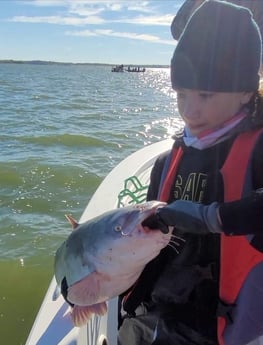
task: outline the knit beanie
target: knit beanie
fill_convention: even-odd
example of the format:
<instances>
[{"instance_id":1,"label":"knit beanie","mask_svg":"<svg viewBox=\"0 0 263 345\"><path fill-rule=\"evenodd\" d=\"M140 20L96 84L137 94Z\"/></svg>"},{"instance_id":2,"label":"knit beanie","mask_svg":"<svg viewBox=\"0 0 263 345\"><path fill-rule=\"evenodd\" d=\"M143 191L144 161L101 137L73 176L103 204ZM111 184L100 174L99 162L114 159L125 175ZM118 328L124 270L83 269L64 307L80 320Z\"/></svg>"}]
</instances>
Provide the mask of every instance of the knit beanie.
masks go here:
<instances>
[{"instance_id":1,"label":"knit beanie","mask_svg":"<svg viewBox=\"0 0 263 345\"><path fill-rule=\"evenodd\" d=\"M193 89L217 92L228 92L257 91L259 84L259 72L261 60L261 47L262 43L259 29L252 16L252 13L246 8L225 2L226 1L207 0L192 14L179 40L171 62L171 80L173 89L182 88Z\"/></svg>"}]
</instances>

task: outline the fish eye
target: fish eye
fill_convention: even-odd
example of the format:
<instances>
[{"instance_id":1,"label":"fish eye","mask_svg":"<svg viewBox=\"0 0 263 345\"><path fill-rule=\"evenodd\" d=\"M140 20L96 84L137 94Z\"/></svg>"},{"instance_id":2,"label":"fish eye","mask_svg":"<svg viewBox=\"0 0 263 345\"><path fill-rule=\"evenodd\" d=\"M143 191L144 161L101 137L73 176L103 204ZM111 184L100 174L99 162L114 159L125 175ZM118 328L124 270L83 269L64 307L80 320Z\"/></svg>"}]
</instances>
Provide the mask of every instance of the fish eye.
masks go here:
<instances>
[{"instance_id":1,"label":"fish eye","mask_svg":"<svg viewBox=\"0 0 263 345\"><path fill-rule=\"evenodd\" d=\"M114 228L115 231L118 232L122 231L122 226L120 225L116 225Z\"/></svg>"}]
</instances>

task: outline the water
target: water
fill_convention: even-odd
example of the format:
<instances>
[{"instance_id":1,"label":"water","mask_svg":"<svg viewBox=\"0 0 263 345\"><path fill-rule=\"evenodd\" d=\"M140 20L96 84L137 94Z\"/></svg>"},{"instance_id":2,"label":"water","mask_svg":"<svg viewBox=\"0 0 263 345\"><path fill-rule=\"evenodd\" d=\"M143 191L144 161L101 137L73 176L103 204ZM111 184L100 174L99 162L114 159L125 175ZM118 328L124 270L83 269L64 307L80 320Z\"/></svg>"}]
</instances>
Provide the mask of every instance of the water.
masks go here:
<instances>
[{"instance_id":1,"label":"water","mask_svg":"<svg viewBox=\"0 0 263 345\"><path fill-rule=\"evenodd\" d=\"M71 229L64 216L71 213L77 220L101 181L123 158L142 147L168 137L183 124L178 117L175 95L170 87L169 69L149 69L144 73L112 73L109 66L75 65L44 65L0 64L0 113L1 117L0 138L0 181L1 185L0 206L0 325L1 343L11 345L24 344L53 273L53 260L55 251Z\"/></svg>"}]
</instances>

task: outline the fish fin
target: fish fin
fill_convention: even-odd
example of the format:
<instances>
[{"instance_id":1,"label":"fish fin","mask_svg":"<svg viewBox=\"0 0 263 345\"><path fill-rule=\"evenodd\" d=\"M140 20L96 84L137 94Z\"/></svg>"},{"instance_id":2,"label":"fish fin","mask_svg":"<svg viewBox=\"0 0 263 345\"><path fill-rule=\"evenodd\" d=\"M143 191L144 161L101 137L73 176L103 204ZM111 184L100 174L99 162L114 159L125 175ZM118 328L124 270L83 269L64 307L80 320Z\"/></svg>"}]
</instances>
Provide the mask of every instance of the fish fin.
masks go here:
<instances>
[{"instance_id":1,"label":"fish fin","mask_svg":"<svg viewBox=\"0 0 263 345\"><path fill-rule=\"evenodd\" d=\"M77 306L75 305L72 310L71 312L71 316L74 324L76 327L81 327L85 325L90 319L92 315L92 313L89 307L81 306Z\"/></svg>"},{"instance_id":2,"label":"fish fin","mask_svg":"<svg viewBox=\"0 0 263 345\"><path fill-rule=\"evenodd\" d=\"M72 226L73 230L77 228L79 224L71 215L65 215L65 216L69 222Z\"/></svg>"},{"instance_id":3,"label":"fish fin","mask_svg":"<svg viewBox=\"0 0 263 345\"><path fill-rule=\"evenodd\" d=\"M100 284L101 276L98 272L93 272L86 277L80 281L74 284L68 288L68 293L67 298L71 303L76 304L81 306L92 305L96 303L97 302L100 295Z\"/></svg>"},{"instance_id":4,"label":"fish fin","mask_svg":"<svg viewBox=\"0 0 263 345\"><path fill-rule=\"evenodd\" d=\"M106 314L107 310L107 306L106 302L100 302L102 303L95 304L91 306L94 314L96 314L100 316L102 316Z\"/></svg>"},{"instance_id":5,"label":"fish fin","mask_svg":"<svg viewBox=\"0 0 263 345\"><path fill-rule=\"evenodd\" d=\"M101 316L107 313L107 306L106 302L102 302L94 305L88 306L77 306L75 305L72 310L71 315L73 322L76 327L81 327L87 324L88 320L89 321L93 314L96 314Z\"/></svg>"}]
</instances>

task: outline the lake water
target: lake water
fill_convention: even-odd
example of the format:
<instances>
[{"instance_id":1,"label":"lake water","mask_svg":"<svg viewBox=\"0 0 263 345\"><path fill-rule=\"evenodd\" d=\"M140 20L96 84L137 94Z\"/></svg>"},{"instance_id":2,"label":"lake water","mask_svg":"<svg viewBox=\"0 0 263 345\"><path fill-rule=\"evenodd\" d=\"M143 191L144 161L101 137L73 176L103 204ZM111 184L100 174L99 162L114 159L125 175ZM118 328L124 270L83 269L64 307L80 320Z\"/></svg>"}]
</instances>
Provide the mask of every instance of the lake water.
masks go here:
<instances>
[{"instance_id":1,"label":"lake water","mask_svg":"<svg viewBox=\"0 0 263 345\"><path fill-rule=\"evenodd\" d=\"M24 344L53 274L53 260L55 251L71 230L64 216L71 213L78 220L92 195L102 180L120 161L133 152L142 147L171 136L182 124L178 116L175 95L170 86L169 68L147 69L145 73L112 73L110 66L75 65L0 64L0 113L1 117L0 138L0 181L1 185L0 206L0 325L1 343L11 345Z\"/></svg>"}]
</instances>

